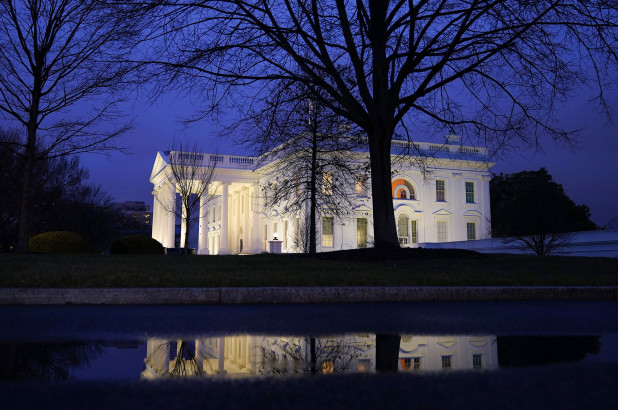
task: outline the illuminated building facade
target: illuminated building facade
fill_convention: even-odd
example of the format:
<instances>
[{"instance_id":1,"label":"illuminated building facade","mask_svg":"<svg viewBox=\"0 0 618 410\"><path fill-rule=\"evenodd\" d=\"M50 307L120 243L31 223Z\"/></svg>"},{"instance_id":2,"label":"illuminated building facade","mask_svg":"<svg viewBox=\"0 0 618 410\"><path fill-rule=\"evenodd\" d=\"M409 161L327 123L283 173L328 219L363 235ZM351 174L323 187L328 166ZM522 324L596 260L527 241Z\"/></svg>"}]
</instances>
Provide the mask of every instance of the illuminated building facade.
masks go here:
<instances>
[{"instance_id":1,"label":"illuminated building facade","mask_svg":"<svg viewBox=\"0 0 618 410\"><path fill-rule=\"evenodd\" d=\"M425 243L473 240L489 237L490 226L489 169L494 164L488 163L485 149L459 145L459 137L449 136L444 144L421 143L393 140L392 169L392 193L397 231L401 247L416 247ZM231 254L268 252L276 233L282 253L302 252L300 239L308 204L303 204L297 213L289 213L289 204L294 202L294 193L288 194L287 203L266 207L267 199L282 181L280 163L286 159L268 156L256 157L193 153L189 156L199 158L203 167L216 162L215 173L208 196L204 195L196 224L197 242L189 244L200 254ZM318 205L317 232L317 251L327 251L371 247L373 239L373 225L370 175L360 174L354 179L339 177L335 171L324 171L318 178L322 194L335 193L331 184L343 184L349 199L345 212L331 213L328 208ZM170 162L188 153L158 152L150 179L154 196L152 237L168 248L176 247L175 234L178 217L174 209L177 193L170 169ZM352 151L349 163L357 169L367 169L368 153ZM185 235L181 235L181 247Z\"/></svg>"}]
</instances>

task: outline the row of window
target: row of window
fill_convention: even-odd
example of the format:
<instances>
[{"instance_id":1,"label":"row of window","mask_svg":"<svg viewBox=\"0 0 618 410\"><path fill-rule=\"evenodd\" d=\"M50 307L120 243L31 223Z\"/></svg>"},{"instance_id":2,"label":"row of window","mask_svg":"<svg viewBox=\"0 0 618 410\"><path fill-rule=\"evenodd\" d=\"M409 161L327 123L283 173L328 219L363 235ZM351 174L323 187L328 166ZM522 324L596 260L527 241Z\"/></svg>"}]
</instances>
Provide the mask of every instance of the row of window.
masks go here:
<instances>
[{"instance_id":1,"label":"row of window","mask_svg":"<svg viewBox=\"0 0 618 410\"><path fill-rule=\"evenodd\" d=\"M421 357L414 357L412 358L406 358L400 359L400 363L402 370L422 370ZM441 367L444 369L453 369L453 355L442 355L441 358ZM473 369L482 369L483 365L482 354L472 354L472 365Z\"/></svg>"},{"instance_id":2,"label":"row of window","mask_svg":"<svg viewBox=\"0 0 618 410\"><path fill-rule=\"evenodd\" d=\"M402 213L397 220L397 232L400 245L406 245L410 243L414 244L418 243L418 229L416 220L410 220L408 216ZM436 230L437 228L437 242L448 242L448 221L437 221ZM476 234L476 223L472 222L466 222L466 236L467 240L473 240L477 239Z\"/></svg>"}]
</instances>

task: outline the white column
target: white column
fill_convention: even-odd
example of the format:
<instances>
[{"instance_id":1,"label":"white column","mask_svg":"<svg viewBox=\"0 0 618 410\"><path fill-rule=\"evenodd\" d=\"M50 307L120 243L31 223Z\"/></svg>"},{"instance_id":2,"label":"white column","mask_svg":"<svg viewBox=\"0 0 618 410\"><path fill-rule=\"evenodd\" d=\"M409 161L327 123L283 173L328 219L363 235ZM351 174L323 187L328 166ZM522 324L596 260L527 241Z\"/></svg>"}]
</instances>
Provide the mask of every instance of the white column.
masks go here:
<instances>
[{"instance_id":1,"label":"white column","mask_svg":"<svg viewBox=\"0 0 618 410\"><path fill-rule=\"evenodd\" d=\"M250 248L250 239L249 232L250 234L249 219L249 209L250 211L249 201L248 188L245 186L241 192L241 202L244 206L242 210L242 214L243 218L241 224L242 222L242 229L243 251L246 253Z\"/></svg>"},{"instance_id":2,"label":"white column","mask_svg":"<svg viewBox=\"0 0 618 410\"><path fill-rule=\"evenodd\" d=\"M224 255L229 254L228 241L228 232L229 228L228 213L228 208L229 182L223 182L222 185L222 198L221 221L221 234L219 254Z\"/></svg>"},{"instance_id":3,"label":"white column","mask_svg":"<svg viewBox=\"0 0 618 410\"><path fill-rule=\"evenodd\" d=\"M167 209L162 212L165 216L164 221L164 229L165 235L163 238L163 243L164 247L173 248L175 245L175 217L176 197L175 186L171 183L166 185L164 189L164 204Z\"/></svg>"},{"instance_id":4,"label":"white column","mask_svg":"<svg viewBox=\"0 0 618 410\"><path fill-rule=\"evenodd\" d=\"M260 216L260 212L259 208L260 204L260 197L259 184L255 182L252 186L250 191L252 204L251 217L252 217L251 228L251 243L249 248L251 253L258 254L262 252L261 235Z\"/></svg>"},{"instance_id":5,"label":"white column","mask_svg":"<svg viewBox=\"0 0 618 410\"><path fill-rule=\"evenodd\" d=\"M160 222L159 207L158 193L155 189L153 192L152 190L153 198L153 215L151 223L152 225L152 238L160 242L161 242Z\"/></svg>"},{"instance_id":6,"label":"white column","mask_svg":"<svg viewBox=\"0 0 618 410\"><path fill-rule=\"evenodd\" d=\"M199 221L198 223L199 227L198 246L198 254L202 255L209 254L208 243L208 210L207 205L208 195L208 191L207 189L200 199L199 217Z\"/></svg>"},{"instance_id":7,"label":"white column","mask_svg":"<svg viewBox=\"0 0 618 410\"><path fill-rule=\"evenodd\" d=\"M492 176L488 175L482 175L480 179L482 187L481 188L482 195L480 199L482 208L481 212L483 214L479 223L479 239L491 237L491 218L490 197L490 193L489 182Z\"/></svg>"},{"instance_id":8,"label":"white column","mask_svg":"<svg viewBox=\"0 0 618 410\"><path fill-rule=\"evenodd\" d=\"M224 356L225 352L225 337L219 337L218 340L218 364L217 373L220 374L225 374L226 372L224 366L225 360Z\"/></svg>"},{"instance_id":9,"label":"white column","mask_svg":"<svg viewBox=\"0 0 618 410\"><path fill-rule=\"evenodd\" d=\"M180 243L180 247L183 248L185 247L186 227L186 220L187 216L186 209L183 203L183 198L181 198L181 219L180 224L181 222Z\"/></svg>"},{"instance_id":10,"label":"white column","mask_svg":"<svg viewBox=\"0 0 618 410\"><path fill-rule=\"evenodd\" d=\"M464 186L465 182L462 177L462 173L458 172L452 174L453 176L452 180L453 188L451 191L453 192L452 198L447 198L447 200L453 204L453 216L449 227L448 240L452 241L467 240L466 234L463 218L463 205L465 201L465 193Z\"/></svg>"}]
</instances>

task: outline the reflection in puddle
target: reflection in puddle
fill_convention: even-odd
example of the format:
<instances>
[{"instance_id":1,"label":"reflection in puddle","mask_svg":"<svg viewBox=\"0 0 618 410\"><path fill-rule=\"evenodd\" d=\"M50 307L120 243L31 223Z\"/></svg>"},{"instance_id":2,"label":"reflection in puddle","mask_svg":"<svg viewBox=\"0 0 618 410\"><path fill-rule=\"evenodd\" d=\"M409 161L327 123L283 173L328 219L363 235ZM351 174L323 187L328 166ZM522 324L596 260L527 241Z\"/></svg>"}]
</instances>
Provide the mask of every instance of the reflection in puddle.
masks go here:
<instances>
[{"instance_id":1,"label":"reflection in puddle","mask_svg":"<svg viewBox=\"0 0 618 410\"><path fill-rule=\"evenodd\" d=\"M155 339L147 340L146 368L140 375L147 379L174 376L191 376L223 374L230 376L362 372L372 372L383 369L380 358L385 357L386 366L401 371L496 369L498 365L496 336L394 336L399 349L392 349L389 339L371 334L350 335L327 337L233 336L174 341Z\"/></svg>"},{"instance_id":2,"label":"reflection in puddle","mask_svg":"<svg viewBox=\"0 0 618 410\"><path fill-rule=\"evenodd\" d=\"M342 373L369 373L387 371L410 372L410 373L494 370L500 368L543 365L564 362L580 361L601 351L601 339L597 336L511 336L477 335L473 336L431 335L350 334L346 335L314 337L245 335L195 338L175 340L155 338L140 342L48 343L0 343L0 380L10 381L25 380L100 379L167 379L187 377L234 377ZM610 340L603 351L616 351Z\"/></svg>"}]
</instances>

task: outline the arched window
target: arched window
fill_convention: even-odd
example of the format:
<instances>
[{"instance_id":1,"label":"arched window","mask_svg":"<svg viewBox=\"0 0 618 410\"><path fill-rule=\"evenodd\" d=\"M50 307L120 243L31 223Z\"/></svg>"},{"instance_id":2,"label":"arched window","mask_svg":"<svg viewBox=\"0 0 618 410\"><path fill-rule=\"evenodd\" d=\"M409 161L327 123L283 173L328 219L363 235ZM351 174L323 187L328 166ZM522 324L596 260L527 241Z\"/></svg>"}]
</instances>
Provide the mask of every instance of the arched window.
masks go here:
<instances>
[{"instance_id":1,"label":"arched window","mask_svg":"<svg viewBox=\"0 0 618 410\"><path fill-rule=\"evenodd\" d=\"M402 214L398 217L397 226L397 231L400 245L407 245L409 237L409 219L407 215Z\"/></svg>"},{"instance_id":2,"label":"arched window","mask_svg":"<svg viewBox=\"0 0 618 410\"><path fill-rule=\"evenodd\" d=\"M392 182L392 197L396 199L410 199L414 200L416 199L415 195L415 191L411 183L404 179L399 178Z\"/></svg>"}]
</instances>

